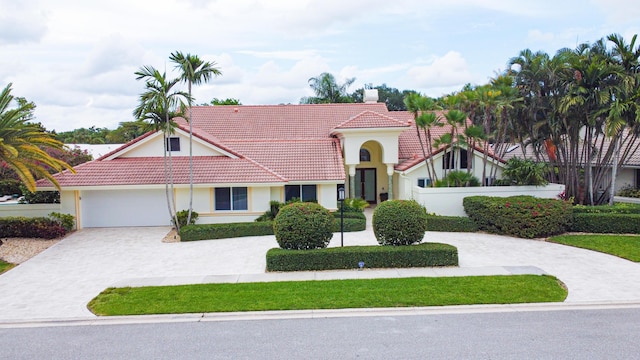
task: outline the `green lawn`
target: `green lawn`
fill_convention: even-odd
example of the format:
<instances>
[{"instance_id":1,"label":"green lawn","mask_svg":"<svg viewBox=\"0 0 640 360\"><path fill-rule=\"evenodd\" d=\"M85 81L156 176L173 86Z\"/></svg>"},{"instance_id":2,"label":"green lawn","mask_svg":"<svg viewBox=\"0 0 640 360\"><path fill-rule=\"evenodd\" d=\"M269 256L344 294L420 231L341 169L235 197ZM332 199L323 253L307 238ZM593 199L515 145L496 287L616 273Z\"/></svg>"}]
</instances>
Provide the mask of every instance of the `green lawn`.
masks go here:
<instances>
[{"instance_id":1,"label":"green lawn","mask_svg":"<svg viewBox=\"0 0 640 360\"><path fill-rule=\"evenodd\" d=\"M14 264L8 263L1 260L0 261L0 274L6 271L7 271L15 266Z\"/></svg>"},{"instance_id":2,"label":"green lawn","mask_svg":"<svg viewBox=\"0 0 640 360\"><path fill-rule=\"evenodd\" d=\"M548 241L561 244L583 248L597 251L613 255L636 262L640 262L640 236L628 235L563 235L550 238Z\"/></svg>"},{"instance_id":3,"label":"green lawn","mask_svg":"<svg viewBox=\"0 0 640 360\"><path fill-rule=\"evenodd\" d=\"M89 303L88 308L98 315L127 315L184 313L319 309L431 306L474 304L495 304L549 302L561 302L567 297L567 291L557 279L550 276L528 275L492 276L380 279L283 282L220 284L209 284L128 288L108 288Z\"/></svg>"}]
</instances>

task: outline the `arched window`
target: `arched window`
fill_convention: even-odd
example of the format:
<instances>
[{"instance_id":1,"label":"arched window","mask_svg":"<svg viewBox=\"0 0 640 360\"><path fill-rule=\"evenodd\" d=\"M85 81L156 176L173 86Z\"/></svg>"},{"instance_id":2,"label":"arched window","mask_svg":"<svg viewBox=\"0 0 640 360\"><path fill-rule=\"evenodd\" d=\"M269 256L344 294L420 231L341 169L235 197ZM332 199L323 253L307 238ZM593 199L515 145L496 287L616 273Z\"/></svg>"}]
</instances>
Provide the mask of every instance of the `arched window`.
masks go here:
<instances>
[{"instance_id":1,"label":"arched window","mask_svg":"<svg viewBox=\"0 0 640 360\"><path fill-rule=\"evenodd\" d=\"M360 151L360 161L363 162L367 162L371 161L371 156L369 151L363 148L361 148Z\"/></svg>"}]
</instances>

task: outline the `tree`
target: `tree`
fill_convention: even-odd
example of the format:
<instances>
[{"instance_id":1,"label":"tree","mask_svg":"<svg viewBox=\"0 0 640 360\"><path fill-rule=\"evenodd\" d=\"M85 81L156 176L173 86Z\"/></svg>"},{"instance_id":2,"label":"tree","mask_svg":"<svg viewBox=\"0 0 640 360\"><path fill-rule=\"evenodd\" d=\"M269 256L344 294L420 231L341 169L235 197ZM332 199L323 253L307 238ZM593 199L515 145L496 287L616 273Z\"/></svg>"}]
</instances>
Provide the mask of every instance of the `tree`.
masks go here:
<instances>
[{"instance_id":1,"label":"tree","mask_svg":"<svg viewBox=\"0 0 640 360\"><path fill-rule=\"evenodd\" d=\"M222 99L214 98L209 102L211 103L207 103L201 104L205 106L214 105L214 106L221 105L242 105L242 104L239 99L232 98Z\"/></svg>"},{"instance_id":2,"label":"tree","mask_svg":"<svg viewBox=\"0 0 640 360\"><path fill-rule=\"evenodd\" d=\"M417 93L409 93L404 99L405 107L413 114L416 127L417 136L419 141L428 174L431 180L432 187L438 179L433 158L433 140L431 134L431 128L434 126L443 126L440 123L440 118L434 111L437 107L433 99L421 95ZM423 141L420 129L423 131L425 140Z\"/></svg>"},{"instance_id":3,"label":"tree","mask_svg":"<svg viewBox=\"0 0 640 360\"><path fill-rule=\"evenodd\" d=\"M132 121L120 122L118 128L109 132L106 137L106 143L113 144L126 143L138 137L143 135L153 129L148 122L138 120Z\"/></svg>"},{"instance_id":4,"label":"tree","mask_svg":"<svg viewBox=\"0 0 640 360\"><path fill-rule=\"evenodd\" d=\"M410 94L417 94L417 92L413 90L406 90L400 91L396 88L390 88L385 84L383 84L372 88L378 90L378 101L385 103L389 111L408 111L404 99ZM360 88L350 95L354 102L359 103L363 103L364 93L364 88Z\"/></svg>"},{"instance_id":5,"label":"tree","mask_svg":"<svg viewBox=\"0 0 640 360\"><path fill-rule=\"evenodd\" d=\"M312 97L303 97L300 101L301 104L314 104L337 103L349 103L353 102L352 98L347 94L347 89L355 80L355 78L348 79L341 85L337 84L335 77L329 73L322 73L317 77L313 77L308 80L310 86L316 95Z\"/></svg>"},{"instance_id":6,"label":"tree","mask_svg":"<svg viewBox=\"0 0 640 360\"><path fill-rule=\"evenodd\" d=\"M36 188L36 178L46 178L59 190L60 186L54 177L49 173L48 168L53 169L57 172L67 169L75 173L72 167L68 164L47 154L46 149L63 149L64 144L54 138L52 134L42 131L39 126L28 122L33 116L34 104L29 102L18 102L18 106L14 108L9 107L15 98L11 95L11 82L0 93L0 163L14 171L30 192L34 192Z\"/></svg>"},{"instance_id":7,"label":"tree","mask_svg":"<svg viewBox=\"0 0 640 360\"><path fill-rule=\"evenodd\" d=\"M179 232L179 224L177 220L175 205L172 194L173 192L173 175L171 157L171 151L167 152L169 140L169 135L173 132L175 125L172 119L176 117L184 117L185 100L190 97L187 93L172 89L180 82L180 78L172 79L167 79L166 73L161 73L156 69L151 66L145 66L136 72L137 80L145 80L145 89L147 90L140 95L139 104L136 108L133 113L137 119L150 122L156 130L162 130L164 137L163 146L165 189L169 216Z\"/></svg>"}]
</instances>

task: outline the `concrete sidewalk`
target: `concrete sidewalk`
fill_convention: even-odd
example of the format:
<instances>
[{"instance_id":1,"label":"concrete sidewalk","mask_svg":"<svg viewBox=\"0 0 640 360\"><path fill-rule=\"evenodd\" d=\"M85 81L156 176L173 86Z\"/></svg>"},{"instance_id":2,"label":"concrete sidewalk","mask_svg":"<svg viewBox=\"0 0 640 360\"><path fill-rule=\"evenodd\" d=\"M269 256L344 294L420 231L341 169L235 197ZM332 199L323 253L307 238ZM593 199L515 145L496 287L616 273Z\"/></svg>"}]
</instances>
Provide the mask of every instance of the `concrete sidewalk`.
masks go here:
<instances>
[{"instance_id":1,"label":"concrete sidewalk","mask_svg":"<svg viewBox=\"0 0 640 360\"><path fill-rule=\"evenodd\" d=\"M534 273L545 273L556 276L567 285L569 293L566 303L621 302L640 301L640 265L632 262L601 253L539 241L484 234L428 232L424 241L453 244L459 249L460 268L364 270L288 273L265 273L267 250L277 246L274 236L266 236L178 243L161 243L169 228L104 228L100 229L86 229L76 232L44 252L0 276L0 321L48 319L85 319L95 317L86 308L87 303L107 287L130 285L160 285L213 282L306 280L410 276L453 276ZM368 229L362 232L344 233L344 246L377 244L372 231ZM340 234L335 234L330 246L340 246Z\"/></svg>"}]
</instances>

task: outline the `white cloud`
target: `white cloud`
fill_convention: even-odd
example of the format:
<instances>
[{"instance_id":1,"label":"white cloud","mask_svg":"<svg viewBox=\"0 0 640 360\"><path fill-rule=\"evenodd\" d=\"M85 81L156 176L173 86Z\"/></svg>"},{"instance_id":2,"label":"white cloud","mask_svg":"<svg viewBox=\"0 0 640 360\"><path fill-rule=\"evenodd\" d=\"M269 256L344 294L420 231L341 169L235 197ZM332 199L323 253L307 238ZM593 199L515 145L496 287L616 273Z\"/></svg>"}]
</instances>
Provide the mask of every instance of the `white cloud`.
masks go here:
<instances>
[{"instance_id":1,"label":"white cloud","mask_svg":"<svg viewBox=\"0 0 640 360\"><path fill-rule=\"evenodd\" d=\"M429 65L421 66L415 66L409 69L406 74L408 78L412 79L413 84L419 88L435 88L452 86L457 85L462 85L468 82L472 82L474 78L470 72L466 61L459 52L454 51L450 51L443 56L435 58Z\"/></svg>"},{"instance_id":2,"label":"white cloud","mask_svg":"<svg viewBox=\"0 0 640 360\"><path fill-rule=\"evenodd\" d=\"M0 0L0 9L3 9L0 13L0 44L15 44L27 42L38 42L45 34L47 30L47 17L44 11L38 10L38 4L30 2L10 0Z\"/></svg>"},{"instance_id":3,"label":"white cloud","mask_svg":"<svg viewBox=\"0 0 640 360\"><path fill-rule=\"evenodd\" d=\"M555 39L555 35L553 33L549 32L543 32L537 29L533 29L528 32L528 39L535 42L551 42Z\"/></svg>"}]
</instances>

